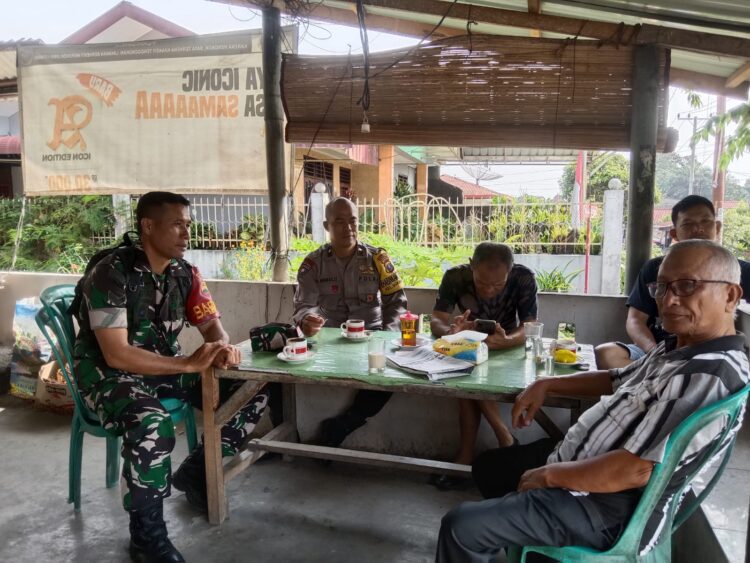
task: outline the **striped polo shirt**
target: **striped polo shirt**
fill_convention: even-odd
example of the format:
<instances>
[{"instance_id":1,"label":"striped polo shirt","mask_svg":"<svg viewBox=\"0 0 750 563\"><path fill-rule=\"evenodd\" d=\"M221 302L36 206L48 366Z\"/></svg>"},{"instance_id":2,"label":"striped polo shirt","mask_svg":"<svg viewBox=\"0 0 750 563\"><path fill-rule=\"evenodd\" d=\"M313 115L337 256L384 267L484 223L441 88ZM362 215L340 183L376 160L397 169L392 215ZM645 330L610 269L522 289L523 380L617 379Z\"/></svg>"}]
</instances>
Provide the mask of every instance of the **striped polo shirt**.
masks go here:
<instances>
[{"instance_id":1,"label":"striped polo shirt","mask_svg":"<svg viewBox=\"0 0 750 563\"><path fill-rule=\"evenodd\" d=\"M726 397L748 384L750 370L744 336L739 334L719 338L675 350L676 337L670 336L644 357L623 368L610 370L614 394L601 397L600 401L584 413L549 457L547 463L588 459L618 449L624 449L645 460L660 462L670 433L691 414L703 407ZM710 426L695 437L694 445L698 450L708 444L716 433Z\"/></svg>"},{"instance_id":2,"label":"striped polo shirt","mask_svg":"<svg viewBox=\"0 0 750 563\"><path fill-rule=\"evenodd\" d=\"M750 368L744 334L737 334L718 338L691 346L676 349L676 336L669 336L644 357L623 368L610 370L614 394L606 396L583 414L548 458L547 463L589 459L617 449L624 449L643 459L658 463L662 461L668 436L686 418L701 408L727 397L749 384ZM683 455L672 480L646 526L641 544L643 552L652 547L665 521L664 508L673 495L681 475L689 474L694 465L703 463L707 449L721 434L723 423L720 419L699 431ZM575 496L585 495L584 505L591 511L629 507L634 494L640 497L640 489L611 494L589 494L584 491L571 491ZM740 417L723 445L722 450L732 441L743 422Z\"/></svg>"}]
</instances>

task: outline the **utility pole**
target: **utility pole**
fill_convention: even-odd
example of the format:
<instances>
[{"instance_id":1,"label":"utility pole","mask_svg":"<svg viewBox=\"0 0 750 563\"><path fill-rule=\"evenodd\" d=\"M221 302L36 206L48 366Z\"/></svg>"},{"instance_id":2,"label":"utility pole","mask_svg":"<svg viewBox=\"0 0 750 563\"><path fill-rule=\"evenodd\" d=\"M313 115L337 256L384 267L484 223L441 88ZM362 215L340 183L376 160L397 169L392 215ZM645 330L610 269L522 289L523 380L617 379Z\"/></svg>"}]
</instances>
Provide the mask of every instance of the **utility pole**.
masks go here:
<instances>
[{"instance_id":1,"label":"utility pole","mask_svg":"<svg viewBox=\"0 0 750 563\"><path fill-rule=\"evenodd\" d=\"M692 119L693 125L693 131L690 144L691 150L689 176L688 195L694 194L695 178L695 155L696 149L695 136L697 129L698 117L691 112L683 113L682 112L678 114L678 120L685 120Z\"/></svg>"},{"instance_id":2,"label":"utility pole","mask_svg":"<svg viewBox=\"0 0 750 563\"><path fill-rule=\"evenodd\" d=\"M716 212L717 219L723 222L724 208L726 171L721 169L720 162L724 151L725 133L724 129L716 131L713 168L713 192L712 197ZM723 96L717 96L717 116L726 113L726 98Z\"/></svg>"}]
</instances>

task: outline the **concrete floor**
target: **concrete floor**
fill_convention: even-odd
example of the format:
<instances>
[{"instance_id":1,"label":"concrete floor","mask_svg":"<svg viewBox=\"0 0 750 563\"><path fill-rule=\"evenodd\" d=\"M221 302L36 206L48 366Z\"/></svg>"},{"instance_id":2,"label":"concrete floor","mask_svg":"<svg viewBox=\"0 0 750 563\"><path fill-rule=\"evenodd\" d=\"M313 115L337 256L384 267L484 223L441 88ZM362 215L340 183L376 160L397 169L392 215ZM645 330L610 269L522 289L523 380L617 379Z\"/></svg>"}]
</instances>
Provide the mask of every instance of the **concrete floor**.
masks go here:
<instances>
[{"instance_id":1,"label":"concrete floor","mask_svg":"<svg viewBox=\"0 0 750 563\"><path fill-rule=\"evenodd\" d=\"M387 471L340 463L325 467L316 461L299 458L290 463L277 460L257 464L229 484L230 518L220 527L209 525L204 517L191 509L180 492L166 501L165 512L171 537L188 561L321 562L432 562L440 519L446 511L465 500L480 498L474 487L463 491L441 492L426 484L426 476L416 473ZM118 489L104 488L104 445L101 439L89 437L85 439L82 485L82 509L77 515L67 500L69 417L35 410L30 402L0 394L0 491L0 561L28 562L96 561L127 562L128 519L121 507ZM750 493L750 424L745 423L732 458L720 483L702 507L730 562L743 562ZM180 434L174 456L179 462L186 453L186 440Z\"/></svg>"},{"instance_id":2,"label":"concrete floor","mask_svg":"<svg viewBox=\"0 0 750 563\"><path fill-rule=\"evenodd\" d=\"M232 481L229 486L230 518L220 527L209 525L203 516L193 511L178 491L164 503L171 538L188 561L319 562L432 562L441 516L463 500L480 498L476 490L441 492L427 484L425 474L396 472L338 463L326 468L316 461L299 458L290 463L277 460L260 463ZM82 508L78 514L66 503L69 425L68 417L32 409L31 403L0 394L0 479L2 494L0 505L0 561L28 562L96 561L127 562L128 519L121 507L118 488L106 489L104 482L104 441L87 435L85 440L82 485ZM186 452L186 441L180 435L174 459L181 460Z\"/></svg>"}]
</instances>

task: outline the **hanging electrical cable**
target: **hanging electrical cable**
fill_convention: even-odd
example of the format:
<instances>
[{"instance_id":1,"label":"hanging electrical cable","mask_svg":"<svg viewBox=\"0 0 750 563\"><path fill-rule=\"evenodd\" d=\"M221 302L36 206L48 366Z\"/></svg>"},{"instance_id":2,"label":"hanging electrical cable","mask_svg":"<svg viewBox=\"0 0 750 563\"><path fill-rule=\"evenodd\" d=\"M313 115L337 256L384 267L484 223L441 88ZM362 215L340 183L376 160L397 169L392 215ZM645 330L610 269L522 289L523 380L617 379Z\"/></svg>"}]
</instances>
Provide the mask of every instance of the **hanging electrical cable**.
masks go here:
<instances>
[{"instance_id":1,"label":"hanging electrical cable","mask_svg":"<svg viewBox=\"0 0 750 563\"><path fill-rule=\"evenodd\" d=\"M363 109L363 121L361 127L361 133L370 133L370 127L367 116L370 105L369 72L369 46L365 16L365 12L363 0L357 0L356 7L363 56L364 68L364 82L362 95L356 105L361 105Z\"/></svg>"}]
</instances>

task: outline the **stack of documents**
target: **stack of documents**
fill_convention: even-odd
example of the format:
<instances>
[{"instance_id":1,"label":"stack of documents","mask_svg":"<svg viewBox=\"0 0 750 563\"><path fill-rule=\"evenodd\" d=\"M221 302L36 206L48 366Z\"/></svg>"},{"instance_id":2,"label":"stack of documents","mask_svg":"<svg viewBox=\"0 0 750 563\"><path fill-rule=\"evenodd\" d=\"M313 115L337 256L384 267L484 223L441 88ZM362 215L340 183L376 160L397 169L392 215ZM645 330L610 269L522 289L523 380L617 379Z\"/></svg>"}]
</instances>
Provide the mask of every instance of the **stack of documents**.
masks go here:
<instances>
[{"instance_id":1,"label":"stack of documents","mask_svg":"<svg viewBox=\"0 0 750 563\"><path fill-rule=\"evenodd\" d=\"M425 375L432 381L470 375L475 366L471 362L446 356L427 347L422 347L415 350L399 350L386 355L387 361L390 365L411 373Z\"/></svg>"}]
</instances>

